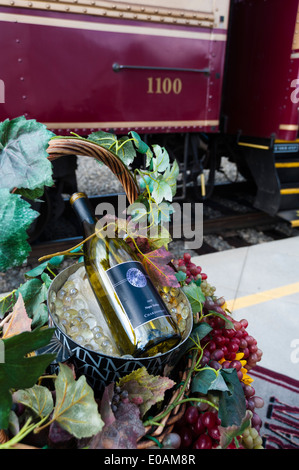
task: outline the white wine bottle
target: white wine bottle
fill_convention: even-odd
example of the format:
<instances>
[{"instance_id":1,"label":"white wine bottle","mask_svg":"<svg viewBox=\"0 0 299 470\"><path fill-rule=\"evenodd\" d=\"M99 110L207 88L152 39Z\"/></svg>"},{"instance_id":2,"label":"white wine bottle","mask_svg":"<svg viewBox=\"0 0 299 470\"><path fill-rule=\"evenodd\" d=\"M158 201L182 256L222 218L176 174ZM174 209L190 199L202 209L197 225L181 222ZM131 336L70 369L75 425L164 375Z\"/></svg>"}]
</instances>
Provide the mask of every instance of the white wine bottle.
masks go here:
<instances>
[{"instance_id":1,"label":"white wine bottle","mask_svg":"<svg viewBox=\"0 0 299 470\"><path fill-rule=\"evenodd\" d=\"M74 193L70 199L71 204L81 222L85 238L91 236L84 244L84 261L87 274L90 284L95 295L121 355L131 355L135 357L146 357L166 352L177 345L181 338L178 327L142 264L125 240L116 236L110 237L96 227L97 220L94 216L87 197L84 193Z\"/></svg>"}]
</instances>

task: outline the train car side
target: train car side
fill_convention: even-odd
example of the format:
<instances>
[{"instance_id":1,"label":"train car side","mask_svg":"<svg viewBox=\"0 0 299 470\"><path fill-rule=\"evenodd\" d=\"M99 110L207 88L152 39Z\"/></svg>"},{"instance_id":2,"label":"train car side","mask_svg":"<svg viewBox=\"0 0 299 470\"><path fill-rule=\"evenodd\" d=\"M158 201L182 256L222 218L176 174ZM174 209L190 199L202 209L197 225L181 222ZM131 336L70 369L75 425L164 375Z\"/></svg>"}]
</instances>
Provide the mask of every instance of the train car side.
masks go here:
<instances>
[{"instance_id":1,"label":"train car side","mask_svg":"<svg viewBox=\"0 0 299 470\"><path fill-rule=\"evenodd\" d=\"M140 2L117 3L108 1L90 7L84 0L67 4L51 1L46 3L34 0L29 3L19 0L13 6L5 0L0 2L0 41L4 52L0 58L1 81L5 86L5 99L0 108L0 119L11 118L21 115L38 120L59 134L73 131L86 134L97 129L112 130L119 133L134 129L141 133L150 132L217 132L219 128L219 119L226 40L226 32L229 0L213 2L205 0L200 4L201 10L188 10L159 6L148 6L141 9Z\"/></svg>"}]
</instances>

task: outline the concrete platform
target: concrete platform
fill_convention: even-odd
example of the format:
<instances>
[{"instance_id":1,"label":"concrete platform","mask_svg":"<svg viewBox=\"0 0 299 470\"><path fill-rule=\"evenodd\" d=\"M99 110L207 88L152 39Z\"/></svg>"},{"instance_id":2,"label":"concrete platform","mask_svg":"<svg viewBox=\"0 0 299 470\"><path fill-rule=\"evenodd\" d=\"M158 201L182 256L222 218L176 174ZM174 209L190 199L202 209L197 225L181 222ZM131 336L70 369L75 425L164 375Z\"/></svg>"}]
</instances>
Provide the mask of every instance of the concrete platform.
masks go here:
<instances>
[{"instance_id":1,"label":"concrete platform","mask_svg":"<svg viewBox=\"0 0 299 470\"><path fill-rule=\"evenodd\" d=\"M234 318L239 319L246 318L249 323L247 330L258 342L258 346L263 352L263 357L259 365L263 367L299 380L299 236L288 239L265 243L248 247L234 249L196 257L191 260L201 267L208 276L208 282L216 287L216 295L225 298Z\"/></svg>"}]
</instances>

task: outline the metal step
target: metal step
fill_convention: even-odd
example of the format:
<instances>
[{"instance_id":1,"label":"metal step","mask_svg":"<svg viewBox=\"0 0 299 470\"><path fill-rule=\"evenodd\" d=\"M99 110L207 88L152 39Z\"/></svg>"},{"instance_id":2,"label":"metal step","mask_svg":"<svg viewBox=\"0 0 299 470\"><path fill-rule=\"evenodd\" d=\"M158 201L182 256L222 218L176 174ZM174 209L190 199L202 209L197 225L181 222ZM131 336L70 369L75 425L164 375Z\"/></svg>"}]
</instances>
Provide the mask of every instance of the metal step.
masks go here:
<instances>
[{"instance_id":1,"label":"metal step","mask_svg":"<svg viewBox=\"0 0 299 470\"><path fill-rule=\"evenodd\" d=\"M291 158L288 154L287 158L282 158L276 159L275 163L275 167L281 184L288 183L295 183L299 181L299 158L297 153L295 158Z\"/></svg>"},{"instance_id":2,"label":"metal step","mask_svg":"<svg viewBox=\"0 0 299 470\"><path fill-rule=\"evenodd\" d=\"M278 212L277 216L290 223L292 227L299 227L299 207L298 205L298 210L290 210L282 211Z\"/></svg>"},{"instance_id":3,"label":"metal step","mask_svg":"<svg viewBox=\"0 0 299 470\"><path fill-rule=\"evenodd\" d=\"M299 209L299 182L295 182L297 183L289 183L281 184L280 191L280 195L281 197L279 211L281 211Z\"/></svg>"}]
</instances>

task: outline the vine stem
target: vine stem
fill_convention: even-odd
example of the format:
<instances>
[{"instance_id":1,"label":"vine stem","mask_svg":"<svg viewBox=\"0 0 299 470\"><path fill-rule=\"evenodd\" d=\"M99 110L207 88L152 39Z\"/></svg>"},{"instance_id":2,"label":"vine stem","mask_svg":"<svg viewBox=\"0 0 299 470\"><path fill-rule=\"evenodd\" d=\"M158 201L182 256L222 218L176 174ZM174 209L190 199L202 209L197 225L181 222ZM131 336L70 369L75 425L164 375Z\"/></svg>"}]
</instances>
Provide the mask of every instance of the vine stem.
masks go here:
<instances>
[{"instance_id":1,"label":"vine stem","mask_svg":"<svg viewBox=\"0 0 299 470\"><path fill-rule=\"evenodd\" d=\"M159 425L158 423L166 416L177 406L183 403L188 402L201 402L206 403L218 410L218 407L210 401L203 398L181 398L184 393L194 371L195 364L197 363L197 350L194 350L191 365L188 372L185 380L176 398L160 415L156 416L153 420L149 419L143 423L144 426Z\"/></svg>"},{"instance_id":2,"label":"vine stem","mask_svg":"<svg viewBox=\"0 0 299 470\"><path fill-rule=\"evenodd\" d=\"M48 415L44 417L37 423L35 423L31 424L32 420L31 416L18 433L8 441L0 445L0 450L3 449L8 449L12 448L17 444L36 428L36 427L41 425L43 422L47 420L49 415Z\"/></svg>"},{"instance_id":3,"label":"vine stem","mask_svg":"<svg viewBox=\"0 0 299 470\"><path fill-rule=\"evenodd\" d=\"M44 261L55 256L68 255L70 255L72 251L81 246L87 241L94 237L95 236L103 230L104 230L104 226L99 230L97 230L92 234L86 238L81 242L73 247L69 249L64 251L58 252L48 255L46 255L38 259L39 262ZM142 252L137 245L136 240L135 242L134 238L130 237L130 238L134 244L137 250L148 262L154 266L154 267L159 273L167 278L167 275L162 271L143 253ZM114 222L109 223L106 228L110 225L114 223Z\"/></svg>"},{"instance_id":4,"label":"vine stem","mask_svg":"<svg viewBox=\"0 0 299 470\"><path fill-rule=\"evenodd\" d=\"M81 246L87 241L94 237L95 236L105 228L103 226L100 230L96 229L96 231L92 234L83 240L83 241L67 250L59 252L54 253L49 255L46 255L38 259L39 262L43 261L50 258L57 256L60 256L73 255L71 252ZM111 223L107 225L108 226L113 224L113 222L111 222ZM75 253L76 255L78 254L76 253Z\"/></svg>"}]
</instances>

